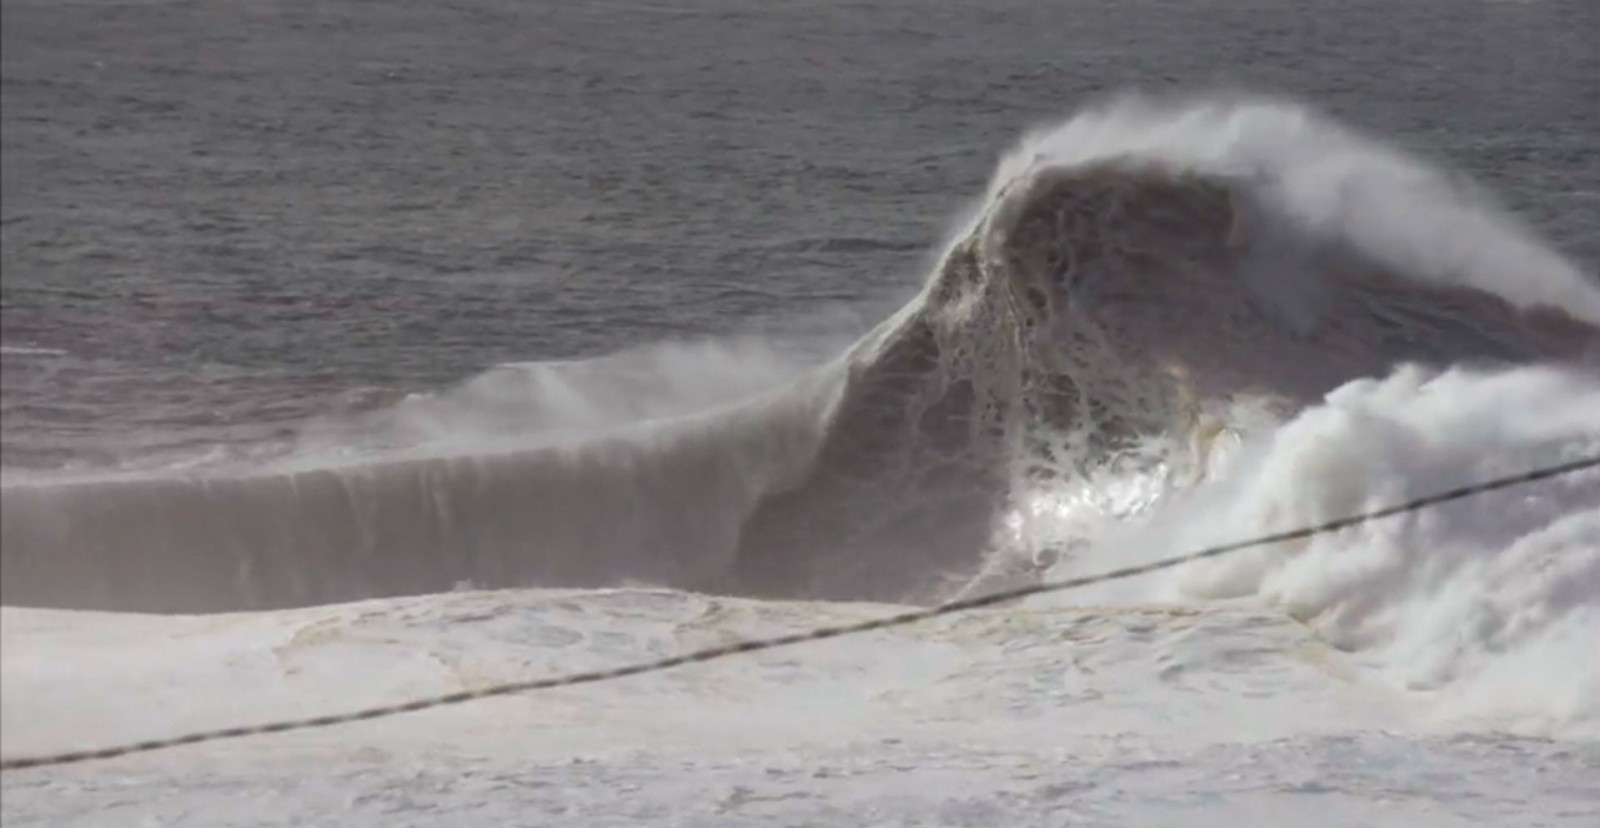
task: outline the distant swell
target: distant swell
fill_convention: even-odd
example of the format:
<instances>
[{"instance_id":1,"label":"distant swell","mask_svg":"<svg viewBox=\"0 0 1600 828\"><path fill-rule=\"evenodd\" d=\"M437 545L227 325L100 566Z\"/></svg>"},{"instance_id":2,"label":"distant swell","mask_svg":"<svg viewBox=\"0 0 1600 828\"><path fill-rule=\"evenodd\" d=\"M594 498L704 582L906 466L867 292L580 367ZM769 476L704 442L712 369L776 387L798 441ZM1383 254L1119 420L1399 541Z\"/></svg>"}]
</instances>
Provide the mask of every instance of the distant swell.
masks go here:
<instances>
[{"instance_id":1,"label":"distant swell","mask_svg":"<svg viewBox=\"0 0 1600 828\"><path fill-rule=\"evenodd\" d=\"M1286 102L1249 100L1175 104L1122 98L1030 139L1003 163L990 192L950 243L919 296L834 360L808 371L737 383L738 393L714 394L691 382L672 392L702 406L667 405L653 416L606 417L627 395L600 398L546 384L533 387L543 406L565 393L561 435L512 450L428 446L339 465L291 463L241 472L6 485L2 529L4 604L163 611L209 611L277 607L474 587L602 585L635 581L764 596L931 601L1014 565L1019 509L1044 495L1115 522L1210 474L1217 435L1275 428L1357 378L1388 376L1398 365L1555 366L1591 377L1600 363L1600 292L1570 264L1451 179ZM1092 534L1069 521L1056 546L1069 549ZM1144 481L1138 497L1111 497L1106 482ZM732 370L691 360L671 370Z\"/></svg>"}]
</instances>

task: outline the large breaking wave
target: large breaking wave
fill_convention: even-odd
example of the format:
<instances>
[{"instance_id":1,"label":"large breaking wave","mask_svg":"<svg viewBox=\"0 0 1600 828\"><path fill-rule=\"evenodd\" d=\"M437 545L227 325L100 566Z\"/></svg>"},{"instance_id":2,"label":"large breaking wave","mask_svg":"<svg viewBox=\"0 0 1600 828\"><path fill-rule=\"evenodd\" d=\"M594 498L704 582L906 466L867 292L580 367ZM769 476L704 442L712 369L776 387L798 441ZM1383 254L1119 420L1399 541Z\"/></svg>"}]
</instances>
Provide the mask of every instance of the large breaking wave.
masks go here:
<instances>
[{"instance_id":1,"label":"large breaking wave","mask_svg":"<svg viewBox=\"0 0 1600 828\"><path fill-rule=\"evenodd\" d=\"M916 297L837 357L810 366L756 347L664 347L587 363L506 366L445 394L411 400L314 435L322 449L248 469L6 484L0 538L4 604L188 612L268 608L472 587L652 584L775 597L921 601L1136 554L1111 540L1145 539L1151 555L1190 540L1333 516L1365 505L1600 448L1600 288L1462 182L1288 102L1253 99L1174 102L1121 97L1030 137L1001 163L990 189L954 235ZM1190 599L1260 593L1355 643L1377 639L1414 647L1429 634L1393 620L1412 608L1448 628L1476 604L1453 595L1512 579L1521 585L1484 642L1592 629L1600 601L1600 482L1593 476L1507 497L1517 507L1478 514L1469 506L1417 519L1430 542L1473 546L1473 554L1406 554L1416 536L1379 529L1289 553L1277 550L1183 575L1175 593ZM1373 564L1333 563L1328 550L1362 545ZM1430 676L1461 668L1462 659L1439 655ZM330 444L360 449L331 461Z\"/></svg>"}]
</instances>

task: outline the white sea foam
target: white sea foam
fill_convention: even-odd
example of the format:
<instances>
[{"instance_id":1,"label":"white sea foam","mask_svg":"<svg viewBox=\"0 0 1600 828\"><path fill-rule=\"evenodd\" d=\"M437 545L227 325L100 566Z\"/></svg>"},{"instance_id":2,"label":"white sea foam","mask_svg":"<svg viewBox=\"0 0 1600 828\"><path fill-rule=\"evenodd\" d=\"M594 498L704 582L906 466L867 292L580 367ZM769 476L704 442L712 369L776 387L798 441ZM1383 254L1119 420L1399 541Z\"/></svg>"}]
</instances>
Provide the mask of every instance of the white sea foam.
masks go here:
<instances>
[{"instance_id":1,"label":"white sea foam","mask_svg":"<svg viewBox=\"0 0 1600 828\"><path fill-rule=\"evenodd\" d=\"M1243 552L1151 578L1061 600L1209 602L1241 598L1284 610L1336 648L1357 653L1397 686L1436 695L1432 714L1443 723L1471 722L1539 734L1600 732L1600 673L1590 654L1600 650L1600 472L1590 471L1495 492L1299 542ZM1500 371L1401 369L1386 379L1353 381L1284 424L1246 441L1219 465L1218 479L1166 502L1137 523L1105 534L1051 574L1092 571L1225 541L1289 530L1562 461L1600 454L1600 381L1593 374L1541 366Z\"/></svg>"}]
</instances>

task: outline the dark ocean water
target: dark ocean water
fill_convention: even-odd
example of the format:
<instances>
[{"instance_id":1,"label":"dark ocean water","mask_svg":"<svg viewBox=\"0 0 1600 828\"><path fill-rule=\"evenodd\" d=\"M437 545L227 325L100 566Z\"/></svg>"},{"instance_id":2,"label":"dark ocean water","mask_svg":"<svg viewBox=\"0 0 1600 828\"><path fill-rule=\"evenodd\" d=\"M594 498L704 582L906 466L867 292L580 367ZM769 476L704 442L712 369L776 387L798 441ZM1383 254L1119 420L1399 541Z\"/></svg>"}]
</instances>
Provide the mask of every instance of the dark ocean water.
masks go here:
<instances>
[{"instance_id":1,"label":"dark ocean water","mask_svg":"<svg viewBox=\"0 0 1600 828\"><path fill-rule=\"evenodd\" d=\"M219 2L2 0L0 233L1 461L8 469L110 464L221 443L251 444L295 434L307 418L456 383L499 363L589 356L651 342L765 330L788 336L869 322L915 286L935 245L1021 131L1113 90L1240 88L1292 96L1474 178L1589 271L1600 259L1600 6L1592 0L1315 2L1124 0L1101 2L683 2L679 3L429 2Z\"/></svg>"}]
</instances>

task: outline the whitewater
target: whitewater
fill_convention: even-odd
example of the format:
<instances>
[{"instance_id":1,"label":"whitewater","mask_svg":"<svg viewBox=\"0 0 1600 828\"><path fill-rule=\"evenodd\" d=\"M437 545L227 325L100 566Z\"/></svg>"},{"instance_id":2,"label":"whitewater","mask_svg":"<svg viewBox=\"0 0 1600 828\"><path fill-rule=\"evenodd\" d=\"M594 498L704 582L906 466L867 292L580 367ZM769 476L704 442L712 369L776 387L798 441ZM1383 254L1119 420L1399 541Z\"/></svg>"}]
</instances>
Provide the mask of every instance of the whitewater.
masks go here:
<instances>
[{"instance_id":1,"label":"whitewater","mask_svg":"<svg viewBox=\"0 0 1600 828\"><path fill-rule=\"evenodd\" d=\"M664 344L585 361L504 365L446 391L307 425L292 443L262 457L86 475L7 474L0 522L4 752L9 758L325 712L636 660L1166 557L1205 545L1314 524L1486 479L1600 454L1600 283L1517 223L1477 186L1290 100L1242 96L1171 98L1122 95L1022 139L938 252L920 291L863 336L817 358L758 340ZM6 822L252 824L561 821L588 823L785 824L806 820L912 824L1216 824L1288 819L1295 824L1587 824L1600 805L1600 477L1591 470L1302 541L913 627L643 677L342 728L200 747L70 769L5 774Z\"/></svg>"}]
</instances>

